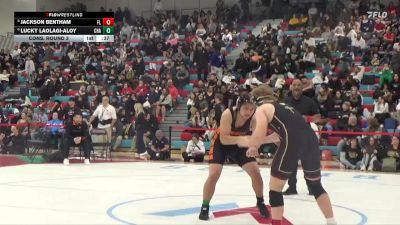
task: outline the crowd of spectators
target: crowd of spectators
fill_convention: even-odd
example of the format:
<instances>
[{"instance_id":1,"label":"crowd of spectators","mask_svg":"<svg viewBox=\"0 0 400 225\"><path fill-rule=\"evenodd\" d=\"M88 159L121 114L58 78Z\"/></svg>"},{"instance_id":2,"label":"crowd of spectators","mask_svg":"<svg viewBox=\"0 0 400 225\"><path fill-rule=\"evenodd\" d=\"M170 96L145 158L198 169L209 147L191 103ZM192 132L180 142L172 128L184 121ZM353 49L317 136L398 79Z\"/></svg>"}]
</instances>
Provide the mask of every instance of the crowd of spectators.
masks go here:
<instances>
[{"instance_id":1,"label":"crowd of spectators","mask_svg":"<svg viewBox=\"0 0 400 225\"><path fill-rule=\"evenodd\" d=\"M206 82L199 81L188 99L188 126L199 128L216 128L218 124L218 117L223 110L235 105L237 97L243 92L249 91L255 86L265 83L273 86L280 100L290 105L303 114L315 130L326 131L319 135L322 146L336 145L341 165L350 169L381 170L387 158L394 158L395 163L389 160L392 164L392 170L399 170L399 151L396 142L398 136L373 135L375 145L380 147L374 152L368 145L371 135L335 135L328 131L381 132L392 132L399 128L399 96L400 92L399 69L400 58L399 7L391 3L387 6L379 5L374 1L352 1L349 6L338 0L329 5L307 4L299 7L285 20L275 28L269 24L263 28L261 34L257 36L251 34L245 39L247 46L240 55L232 69L223 68L210 73ZM368 11L387 12L387 17L368 17ZM202 137L207 141L212 139L213 132L207 131ZM352 150L358 148L357 154Z\"/></svg>"},{"instance_id":2,"label":"crowd of spectators","mask_svg":"<svg viewBox=\"0 0 400 225\"><path fill-rule=\"evenodd\" d=\"M154 15L149 19L133 15L128 9L116 11L115 42L107 44L66 43L20 44L12 52L0 52L1 80L0 92L17 85L20 76L26 76L31 93L9 102L2 101L1 123L24 124L46 123L55 124L66 123L78 111L88 118L92 125L103 121L101 111L92 114L106 96L110 97L110 105L115 108L117 120L113 123L116 149L123 139L134 139L132 149L136 149L139 158L149 153L152 159L165 159L170 156L164 153L171 143L159 129L159 123L163 122L167 113L174 110L182 96L182 90L190 83L194 86L187 99L188 114L185 126L197 128L216 128L219 124L219 119L224 109L234 106L238 97L258 85L265 83L271 85L280 99L300 111L316 130L327 131L319 135L322 145L337 145L338 155L343 166L352 169L371 169L380 170L387 168L388 158L394 158L395 168L399 169L398 137L382 135L367 136L335 135L328 131L392 131L398 128L400 84L399 6L392 3L386 6L373 1L352 0L350 4L344 4L341 0L331 1L327 4L301 4L284 14L285 20L277 26L266 25L258 36L248 32L244 40L239 31L241 22L252 19L248 0L241 0L235 5L227 7L223 0L217 0L215 12L195 11L191 16L178 16L172 11L163 10L162 0L154 4ZM28 128L16 126L11 129L1 127L2 152L21 153L18 137L37 138L44 129L32 126ZM202 161L204 156L201 142L210 142L214 134L211 129L195 135L182 155L185 160ZM245 47L232 68L227 65L226 55L241 41L245 41ZM48 130L55 139L60 139L61 128L52 128ZM370 11L387 12L387 17L368 17ZM54 96L71 96L68 103L55 101ZM192 80L189 73L195 69L198 80ZM40 95L39 101L32 101L29 96ZM367 98L373 99L371 103L365 104ZM17 102L18 107L6 107ZM163 62L146 64L147 59L154 62ZM378 83L370 73L377 75Z\"/></svg>"},{"instance_id":3,"label":"crowd of spectators","mask_svg":"<svg viewBox=\"0 0 400 225\"><path fill-rule=\"evenodd\" d=\"M153 15L149 18L138 17L127 8L123 10L119 7L115 12L115 42L108 43L18 43L12 51L4 50L0 51L0 93L18 86L26 81L27 88L21 89L23 96L7 96L1 101L0 116L0 124L13 124L12 127L0 126L0 147L2 153L24 153L27 146L23 140L47 139L52 147L66 152L64 140L67 125L73 122L73 117L78 114L83 115L83 119L90 125L106 130L106 141L113 139L113 150L116 150L124 139L132 139L132 149L136 149L137 157L144 157L148 154L151 159L169 159L170 142L158 127L163 122L167 113L172 112L178 103L179 93L190 82L189 71L197 67L199 78L207 79L209 74L208 66L222 78L222 68L227 68L225 59L226 53L236 47L239 40L236 30L241 22L251 19L248 0L240 0L237 4L230 6L225 4L223 0L217 0L216 11L195 11L190 15L179 15L173 10L164 10L162 1L158 0L154 6ZM85 11L87 6L77 3L64 11ZM46 123L46 126L35 126ZM103 7L99 11L106 11Z\"/></svg>"}]
</instances>

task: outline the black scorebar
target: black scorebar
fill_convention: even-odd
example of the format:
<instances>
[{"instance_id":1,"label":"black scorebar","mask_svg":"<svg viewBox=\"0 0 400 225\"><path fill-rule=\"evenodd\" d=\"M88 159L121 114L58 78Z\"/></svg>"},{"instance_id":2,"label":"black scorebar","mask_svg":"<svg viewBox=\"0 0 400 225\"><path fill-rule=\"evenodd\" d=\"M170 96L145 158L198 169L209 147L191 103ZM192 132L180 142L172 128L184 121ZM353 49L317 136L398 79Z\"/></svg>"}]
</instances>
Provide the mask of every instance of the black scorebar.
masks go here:
<instances>
[{"instance_id":1,"label":"black scorebar","mask_svg":"<svg viewBox=\"0 0 400 225\"><path fill-rule=\"evenodd\" d=\"M15 19L20 18L38 18L46 19L67 18L114 18L114 12L14 12L14 17Z\"/></svg>"}]
</instances>

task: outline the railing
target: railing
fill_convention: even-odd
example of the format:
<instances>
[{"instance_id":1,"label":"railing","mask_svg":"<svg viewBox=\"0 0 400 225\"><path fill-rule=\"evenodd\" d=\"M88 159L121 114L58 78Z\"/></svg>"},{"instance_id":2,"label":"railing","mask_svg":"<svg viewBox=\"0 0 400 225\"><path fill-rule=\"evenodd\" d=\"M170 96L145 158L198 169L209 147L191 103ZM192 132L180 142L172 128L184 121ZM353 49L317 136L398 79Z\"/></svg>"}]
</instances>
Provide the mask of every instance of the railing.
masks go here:
<instances>
[{"instance_id":1,"label":"railing","mask_svg":"<svg viewBox=\"0 0 400 225\"><path fill-rule=\"evenodd\" d=\"M344 136L373 136L377 135L382 136L392 136L400 133L400 129L394 129L392 133L392 131L388 132L368 132L362 131L364 132L344 131L320 130L314 132L320 134L324 134L330 136L339 137L343 135ZM176 131L191 132L198 132L213 131L217 129L203 128L197 128L178 126L169 126L169 139L171 143L170 148L171 151L172 147L172 132ZM179 139L179 141L184 141L180 139Z\"/></svg>"}]
</instances>

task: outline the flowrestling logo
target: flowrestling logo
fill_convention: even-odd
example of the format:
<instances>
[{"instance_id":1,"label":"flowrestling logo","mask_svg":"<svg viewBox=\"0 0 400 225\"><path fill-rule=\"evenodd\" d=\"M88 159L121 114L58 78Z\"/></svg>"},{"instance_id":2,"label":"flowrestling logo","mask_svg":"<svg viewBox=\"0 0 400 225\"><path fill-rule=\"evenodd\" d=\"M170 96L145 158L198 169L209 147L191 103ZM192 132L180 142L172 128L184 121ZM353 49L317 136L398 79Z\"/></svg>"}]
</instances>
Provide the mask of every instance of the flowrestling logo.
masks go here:
<instances>
[{"instance_id":1,"label":"flowrestling logo","mask_svg":"<svg viewBox=\"0 0 400 225\"><path fill-rule=\"evenodd\" d=\"M388 14L387 12L377 12L369 11L368 13L367 11L368 17L369 18L376 18L376 17L384 19L385 18L387 18Z\"/></svg>"}]
</instances>

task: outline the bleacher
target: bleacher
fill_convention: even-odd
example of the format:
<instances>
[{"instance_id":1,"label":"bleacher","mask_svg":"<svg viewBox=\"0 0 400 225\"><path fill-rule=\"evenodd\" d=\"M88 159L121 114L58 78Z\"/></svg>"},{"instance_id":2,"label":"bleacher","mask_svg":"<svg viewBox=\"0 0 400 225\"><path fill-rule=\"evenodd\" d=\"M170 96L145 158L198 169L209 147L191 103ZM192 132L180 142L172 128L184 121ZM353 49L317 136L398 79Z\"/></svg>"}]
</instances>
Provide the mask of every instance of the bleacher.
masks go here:
<instances>
[{"instance_id":1,"label":"bleacher","mask_svg":"<svg viewBox=\"0 0 400 225\"><path fill-rule=\"evenodd\" d=\"M360 85L360 91L362 94L362 107L369 110L371 113L373 110L373 105L374 101L372 97L374 91L378 85L380 77L379 71L383 70L381 66L377 67L366 67L364 76L373 76L375 79L375 85ZM145 75L151 76L160 73L161 65L165 62L166 58L160 57L151 58L149 57L144 57L145 67ZM193 68L189 68L190 78L190 84L186 85L182 90L179 90L180 98L177 100L181 103L185 103L187 95L193 90L193 86L197 84L197 71ZM336 143L341 139L335 136L330 136L327 141L328 145L324 146L320 146L320 150L330 150L333 155L337 155ZM240 38L245 38L249 32L254 28L256 24L247 24L241 29ZM55 96L53 100L59 100L64 106L71 96L74 96L76 92L70 90L68 96ZM173 140L171 144L171 149L179 149L187 143L187 139L182 139L180 140ZM50 64L53 67L57 66L61 63L59 61L61 58L61 52L56 50ZM131 139L122 140L121 148L131 148ZM301 35L301 31L285 31L286 35L295 36ZM38 96L30 96L33 106L38 106ZM26 77L21 73L19 75L19 83L26 83ZM341 52L331 52L333 58L337 58L340 57ZM135 46L139 44L141 40L132 40L130 45ZM312 79L316 74L312 72L310 73L306 73L307 78ZM355 61L356 65L360 63L362 58L356 56ZM286 85L290 85L293 79L286 79ZM210 146L210 142L205 142L206 149L209 150ZM102 51L107 47L100 45L97 48ZM181 41L185 41L185 37L180 34ZM90 96L88 101L93 101L94 96ZM335 124L336 120L331 120L330 123ZM361 127L365 128L367 124L363 123ZM322 72L322 67L315 68ZM132 61L128 61L128 64L132 64ZM240 83L244 83L243 79ZM7 36L7 41L10 36ZM5 42L4 39L1 43Z\"/></svg>"}]
</instances>

